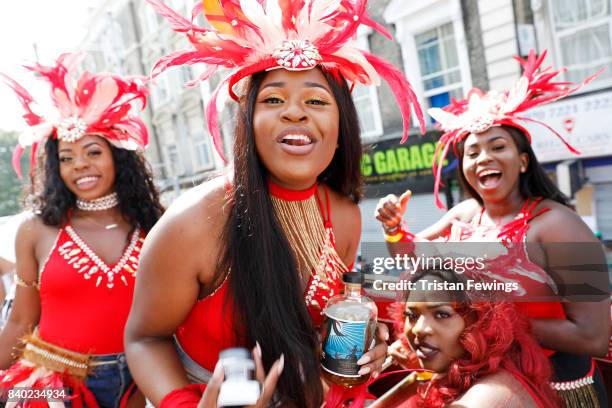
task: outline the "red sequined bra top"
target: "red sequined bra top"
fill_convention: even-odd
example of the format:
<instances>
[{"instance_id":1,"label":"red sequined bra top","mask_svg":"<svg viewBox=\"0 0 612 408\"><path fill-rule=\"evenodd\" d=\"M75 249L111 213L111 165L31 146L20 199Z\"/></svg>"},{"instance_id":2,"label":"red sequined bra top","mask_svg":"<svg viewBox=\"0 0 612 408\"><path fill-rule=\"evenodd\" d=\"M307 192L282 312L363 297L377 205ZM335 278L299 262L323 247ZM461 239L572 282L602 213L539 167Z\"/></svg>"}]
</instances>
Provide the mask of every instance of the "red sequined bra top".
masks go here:
<instances>
[{"instance_id":1,"label":"red sequined bra top","mask_svg":"<svg viewBox=\"0 0 612 408\"><path fill-rule=\"evenodd\" d=\"M90 248L69 224L60 229L48 256L41 269L39 280L41 312L38 328L39 336L46 341L67 349L88 354L111 354L123 352L123 333L132 301L136 274L141 250L145 235L138 227L129 236L129 241L121 257L116 263L108 265Z\"/></svg>"},{"instance_id":2,"label":"red sequined bra top","mask_svg":"<svg viewBox=\"0 0 612 408\"><path fill-rule=\"evenodd\" d=\"M556 292L556 285L547 272L529 259L526 246L526 237L531 220L549 211L548 207L534 213L537 205L541 202L542 198L527 200L515 218L504 225L498 226L481 225L484 209L468 224L457 221L453 222L450 232L442 239L449 242L500 242L505 248L505 252L486 260L485 276L479 276L479 279L485 279L496 280L500 282L516 282L519 286L518 296L549 296L554 297ZM566 315L560 302L551 301L547 302L536 302L518 301L515 305L530 318L566 319Z\"/></svg>"},{"instance_id":3,"label":"red sequined bra top","mask_svg":"<svg viewBox=\"0 0 612 408\"><path fill-rule=\"evenodd\" d=\"M211 294L196 303L183 323L176 332L176 338L179 344L189 357L204 368L212 372L218 359L219 352L227 348L237 346L233 323L233 305L226 276L222 284ZM323 320L322 311L330 297L337 295L343 287L341 275L350 269L343 265L339 267L328 260L330 250L336 255L333 228L330 217L330 207L328 193L324 186L326 204L325 208L318 195L317 184L306 190L297 191L285 189L275 184L269 183L270 193L277 198L289 201L305 200L315 195L319 206L320 213L324 223L326 235L326 241L332 245L324 245L320 255L320 262L325 263L327 278L321 278L318 274L312 273L308 282L304 296L305 302L315 326L320 326Z\"/></svg>"}]
</instances>

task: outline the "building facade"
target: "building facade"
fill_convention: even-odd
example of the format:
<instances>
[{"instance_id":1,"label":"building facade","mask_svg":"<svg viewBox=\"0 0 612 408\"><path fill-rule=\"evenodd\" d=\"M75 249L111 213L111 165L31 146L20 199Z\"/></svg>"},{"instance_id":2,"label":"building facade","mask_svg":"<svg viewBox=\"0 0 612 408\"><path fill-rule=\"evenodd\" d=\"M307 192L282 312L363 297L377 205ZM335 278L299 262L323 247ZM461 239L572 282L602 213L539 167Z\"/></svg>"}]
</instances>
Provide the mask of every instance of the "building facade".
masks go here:
<instances>
[{"instance_id":1,"label":"building facade","mask_svg":"<svg viewBox=\"0 0 612 408\"><path fill-rule=\"evenodd\" d=\"M564 100L534 110L529 114L550 124L582 152L582 156L573 156L554 137L538 137L545 129L529 126L534 136L533 145L539 159L565 193L572 197L578 211L588 224L605 239L612 239L612 77L612 0L369 0L369 14L393 33L396 41L389 41L381 35L366 29L360 30L355 41L402 68L415 90L424 108L446 106L451 97L462 98L473 86L485 90L510 88L521 76L520 65L511 57L528 54L530 48L549 51L547 65L568 66L565 79L579 80L602 68L607 68L593 84ZM389 88L385 83L379 88L355 87L353 96L359 115L365 153L362 168L366 181L366 196L362 203L363 241L380 240L380 226L373 216L377 201L386 194L400 194L409 188L414 191L405 217L412 230L417 231L436 221L444 213L435 207L433 197L433 177L430 170L433 151L439 135L429 117L426 136L420 137L415 126L407 143L399 145L402 133L402 118ZM219 76L189 89L184 83L197 78L203 67L194 66L171 69L157 78L145 118L153 136L149 155L159 183L169 201L181 191L198 183L224 167L213 148L205 123L204 106L219 80ZM96 69L109 69L125 73L146 75L159 56L190 47L185 39L175 34L144 0L107 0L90 14L90 32L81 47L93 53ZM462 198L455 179L454 160L451 156L444 177L446 186L444 195L450 206ZM223 111L221 120L226 156L231 156L233 125L232 108ZM168 0L168 5L186 16L191 15L191 0Z\"/></svg>"},{"instance_id":2,"label":"building facade","mask_svg":"<svg viewBox=\"0 0 612 408\"><path fill-rule=\"evenodd\" d=\"M461 97L473 86L483 89L509 89L521 76L520 65L512 59L513 55L526 56L532 47L539 53L546 49L549 53L545 65L564 66L568 68L561 79L577 82L603 68L607 69L593 83L566 99L531 111L530 115L551 125L581 152L580 156L573 155L555 138L548 135L538 137L548 130L536 125L527 126L533 136L533 146L537 156L564 193L571 197L576 209L592 230L607 240L612 240L612 62L612 0L424 0L417 2L393 0L386 3L382 18L394 26L406 76L414 86L424 108L445 106L452 97ZM414 210L409 206L407 219L418 231L420 224L410 220L420 221L427 212L417 202ZM422 194L422 200L430 200L429 194ZM430 205L429 214L435 214ZM456 193L447 196L456 197Z\"/></svg>"},{"instance_id":3,"label":"building facade","mask_svg":"<svg viewBox=\"0 0 612 408\"><path fill-rule=\"evenodd\" d=\"M198 184L210 174L223 168L223 163L213 152L212 144L204 120L204 105L210 96L210 85L207 81L188 88L186 83L195 79L201 73L202 67L190 67L186 66L169 70L157 78L150 88L151 93L144 117L150 132L151 140L147 155L154 171L156 181L162 193L163 200L167 205L183 190ZM165 21L143 0L105 0L97 7L91 10L88 23L89 31L79 47L91 55L88 61L92 69L113 71L125 74L148 76L151 69L158 58L171 52L189 48L187 41L170 30ZM191 15L191 1L173 0L168 4L184 15Z\"/></svg>"}]
</instances>

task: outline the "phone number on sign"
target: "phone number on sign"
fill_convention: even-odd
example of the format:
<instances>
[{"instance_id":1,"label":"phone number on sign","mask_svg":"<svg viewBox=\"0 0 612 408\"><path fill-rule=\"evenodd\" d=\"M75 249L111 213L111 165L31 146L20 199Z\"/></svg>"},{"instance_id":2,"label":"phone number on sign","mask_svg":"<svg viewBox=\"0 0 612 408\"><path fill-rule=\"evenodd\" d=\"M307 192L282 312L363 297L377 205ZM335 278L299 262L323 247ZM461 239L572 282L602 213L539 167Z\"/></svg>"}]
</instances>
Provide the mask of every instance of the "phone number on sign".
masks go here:
<instances>
[{"instance_id":1,"label":"phone number on sign","mask_svg":"<svg viewBox=\"0 0 612 408\"><path fill-rule=\"evenodd\" d=\"M7 402L17 402L22 400L39 401L58 401L67 400L69 397L69 393L67 388L40 388L18 387L1 390L2 399Z\"/></svg>"}]
</instances>

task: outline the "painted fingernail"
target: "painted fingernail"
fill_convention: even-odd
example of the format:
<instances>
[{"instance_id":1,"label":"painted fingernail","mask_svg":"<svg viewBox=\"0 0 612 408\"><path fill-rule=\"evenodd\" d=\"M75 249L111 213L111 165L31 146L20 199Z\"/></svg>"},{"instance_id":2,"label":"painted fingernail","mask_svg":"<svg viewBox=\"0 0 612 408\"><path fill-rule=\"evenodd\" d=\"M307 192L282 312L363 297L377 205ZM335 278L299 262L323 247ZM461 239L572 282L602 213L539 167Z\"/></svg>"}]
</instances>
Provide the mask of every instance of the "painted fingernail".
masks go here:
<instances>
[{"instance_id":1,"label":"painted fingernail","mask_svg":"<svg viewBox=\"0 0 612 408\"><path fill-rule=\"evenodd\" d=\"M280 375L282 373L284 366L284 354L281 354L281 357L279 359L279 364L277 370L278 374Z\"/></svg>"},{"instance_id":2,"label":"painted fingernail","mask_svg":"<svg viewBox=\"0 0 612 408\"><path fill-rule=\"evenodd\" d=\"M255 352L257 353L257 357L261 358L262 354L261 348L259 343L257 342L259 341L256 341Z\"/></svg>"},{"instance_id":3,"label":"painted fingernail","mask_svg":"<svg viewBox=\"0 0 612 408\"><path fill-rule=\"evenodd\" d=\"M373 373L372 376L375 380L380 374L381 373L377 371Z\"/></svg>"},{"instance_id":4,"label":"painted fingernail","mask_svg":"<svg viewBox=\"0 0 612 408\"><path fill-rule=\"evenodd\" d=\"M369 363L371 360L370 356L368 355L363 355L357 362L358 365L361 365Z\"/></svg>"},{"instance_id":5,"label":"painted fingernail","mask_svg":"<svg viewBox=\"0 0 612 408\"><path fill-rule=\"evenodd\" d=\"M367 374L371 371L370 367L365 367L361 368L358 372L358 375L363 375Z\"/></svg>"},{"instance_id":6,"label":"painted fingernail","mask_svg":"<svg viewBox=\"0 0 612 408\"><path fill-rule=\"evenodd\" d=\"M223 365L220 360L216 365L213 373L213 377L218 378L223 378Z\"/></svg>"}]
</instances>

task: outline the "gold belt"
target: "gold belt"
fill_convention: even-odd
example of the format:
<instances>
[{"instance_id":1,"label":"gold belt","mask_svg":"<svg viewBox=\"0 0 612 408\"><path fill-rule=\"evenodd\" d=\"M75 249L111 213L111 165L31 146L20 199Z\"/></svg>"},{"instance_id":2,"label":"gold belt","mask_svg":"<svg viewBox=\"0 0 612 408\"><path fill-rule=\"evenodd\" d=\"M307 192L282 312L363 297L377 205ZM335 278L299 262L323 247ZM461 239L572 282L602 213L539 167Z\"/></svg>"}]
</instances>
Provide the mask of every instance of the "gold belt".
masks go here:
<instances>
[{"instance_id":1,"label":"gold belt","mask_svg":"<svg viewBox=\"0 0 612 408\"><path fill-rule=\"evenodd\" d=\"M23 351L23 358L32 363L46 368L55 372L66 373L79 379L85 379L86 376L91 373L93 367L111 364L115 364L117 360L107 361L96 361L95 358L88 354L84 354L63 348L43 340L35 332L22 339L25 345Z\"/></svg>"}]
</instances>

